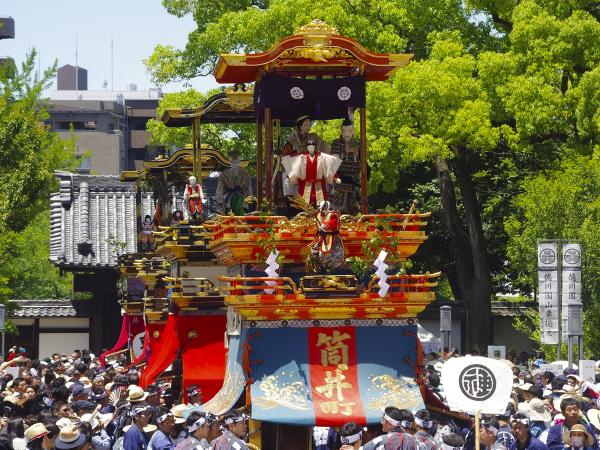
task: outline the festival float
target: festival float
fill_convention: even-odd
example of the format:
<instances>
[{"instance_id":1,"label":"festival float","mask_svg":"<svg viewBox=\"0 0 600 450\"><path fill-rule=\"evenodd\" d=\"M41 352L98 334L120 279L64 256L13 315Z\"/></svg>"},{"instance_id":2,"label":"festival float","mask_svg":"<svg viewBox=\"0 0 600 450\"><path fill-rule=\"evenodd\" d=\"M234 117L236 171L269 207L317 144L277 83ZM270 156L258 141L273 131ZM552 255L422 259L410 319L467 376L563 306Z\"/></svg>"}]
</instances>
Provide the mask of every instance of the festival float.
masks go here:
<instances>
[{"instance_id":1,"label":"festival float","mask_svg":"<svg viewBox=\"0 0 600 450\"><path fill-rule=\"evenodd\" d=\"M145 386L166 375L171 378L174 392L186 392L181 387L200 385L205 403L195 408L220 415L233 408L246 408L252 417L250 442L261 448L311 448L312 426L338 426L349 421L377 425L386 405L416 410L425 406L419 381L421 360L416 317L433 299L439 273L407 274L405 263L427 238L425 229L430 214L419 212L414 204L405 214L369 212L367 200L367 82L384 81L412 59L410 54L383 54L371 52L325 23L315 20L263 53L220 55L214 73L216 81L230 86L197 108L167 110L161 118L167 127L191 127L193 145L147 162L142 170L122 173L122 180L137 183L140 200L148 204L141 232L148 231L142 252L121 257L121 273L128 283L123 289L123 308L130 314L144 314L143 347L130 364L142 367L141 384ZM256 128L256 166L234 151L226 155L203 139L203 126L213 123L250 124ZM313 120L340 123L340 138L328 143L310 128ZM130 286L143 285L141 300L133 302ZM362 262L363 271L353 270L349 261Z\"/></svg>"}]
</instances>

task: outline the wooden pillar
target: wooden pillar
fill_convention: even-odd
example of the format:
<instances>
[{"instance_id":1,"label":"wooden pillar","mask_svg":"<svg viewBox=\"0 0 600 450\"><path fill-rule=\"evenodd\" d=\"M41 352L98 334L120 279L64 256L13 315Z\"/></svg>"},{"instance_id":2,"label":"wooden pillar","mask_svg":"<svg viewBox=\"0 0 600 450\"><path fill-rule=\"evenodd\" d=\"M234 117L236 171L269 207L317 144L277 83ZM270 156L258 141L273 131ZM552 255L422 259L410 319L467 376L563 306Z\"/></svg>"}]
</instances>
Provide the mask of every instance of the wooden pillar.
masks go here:
<instances>
[{"instance_id":1,"label":"wooden pillar","mask_svg":"<svg viewBox=\"0 0 600 450\"><path fill-rule=\"evenodd\" d=\"M256 168L257 184L257 190L256 194L257 200L257 209L261 209L260 208L262 204L263 194L263 132L263 128L262 123L259 117L257 117L256 124L256 129L257 137L256 135L257 145L257 164Z\"/></svg>"},{"instance_id":2,"label":"wooden pillar","mask_svg":"<svg viewBox=\"0 0 600 450\"><path fill-rule=\"evenodd\" d=\"M264 114L265 130L265 141L266 146L265 153L266 191L266 196L270 206L272 206L273 199L272 184L272 152L273 142L272 123L271 112L270 108L265 108Z\"/></svg>"},{"instance_id":3,"label":"wooden pillar","mask_svg":"<svg viewBox=\"0 0 600 450\"><path fill-rule=\"evenodd\" d=\"M33 344L31 349L32 355L28 357L32 359L36 358L38 359L40 358L39 349L40 335L39 337L40 331L40 321L39 317L34 319L33 330Z\"/></svg>"},{"instance_id":4,"label":"wooden pillar","mask_svg":"<svg viewBox=\"0 0 600 450\"><path fill-rule=\"evenodd\" d=\"M360 144L361 172L361 214L368 214L367 195L367 160L366 153L367 149L366 138L366 106L360 109Z\"/></svg>"},{"instance_id":5,"label":"wooden pillar","mask_svg":"<svg viewBox=\"0 0 600 450\"><path fill-rule=\"evenodd\" d=\"M198 161L197 159L196 167L198 174L196 175L197 181L202 190L202 168L201 145L202 141L201 134L201 128L200 117L195 118L196 122L196 136L197 144L196 142L197 151L197 155Z\"/></svg>"},{"instance_id":6,"label":"wooden pillar","mask_svg":"<svg viewBox=\"0 0 600 450\"><path fill-rule=\"evenodd\" d=\"M196 120L195 116L192 120L192 138L193 160L192 176L197 176L197 137Z\"/></svg>"}]
</instances>

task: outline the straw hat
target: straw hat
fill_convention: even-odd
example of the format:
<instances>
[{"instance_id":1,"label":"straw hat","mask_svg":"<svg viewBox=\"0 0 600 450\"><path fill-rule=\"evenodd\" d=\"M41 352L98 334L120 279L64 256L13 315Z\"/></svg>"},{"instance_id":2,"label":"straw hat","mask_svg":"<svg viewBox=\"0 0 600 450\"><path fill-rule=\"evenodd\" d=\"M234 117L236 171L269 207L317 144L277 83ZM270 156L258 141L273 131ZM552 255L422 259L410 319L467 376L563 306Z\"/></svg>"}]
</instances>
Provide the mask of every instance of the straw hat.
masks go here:
<instances>
[{"instance_id":1,"label":"straw hat","mask_svg":"<svg viewBox=\"0 0 600 450\"><path fill-rule=\"evenodd\" d=\"M529 411L530 417L532 421L539 421L548 422L552 419L549 413L546 409L542 400L538 398L533 398L528 403L529 407Z\"/></svg>"},{"instance_id":2,"label":"straw hat","mask_svg":"<svg viewBox=\"0 0 600 450\"><path fill-rule=\"evenodd\" d=\"M68 450L76 448L83 444L86 440L86 435L81 433L76 425L72 424L64 427L61 429L58 437L55 443L55 448L61 450Z\"/></svg>"},{"instance_id":3,"label":"straw hat","mask_svg":"<svg viewBox=\"0 0 600 450\"><path fill-rule=\"evenodd\" d=\"M571 445L571 433L575 432L575 431L579 432L583 432L585 434L584 447L593 447L593 439L589 432L587 431L586 427L580 424L574 424L570 430L563 433L563 440L566 445Z\"/></svg>"},{"instance_id":4,"label":"straw hat","mask_svg":"<svg viewBox=\"0 0 600 450\"><path fill-rule=\"evenodd\" d=\"M148 395L141 387L135 385L131 385L128 389L128 395L127 400L131 403L141 402L145 400L147 400L146 399Z\"/></svg>"},{"instance_id":5,"label":"straw hat","mask_svg":"<svg viewBox=\"0 0 600 450\"><path fill-rule=\"evenodd\" d=\"M93 418L91 413L87 413L82 415L80 419L82 421L80 422L85 422L89 423L92 429L93 430L97 428L100 423L94 416Z\"/></svg>"},{"instance_id":6,"label":"straw hat","mask_svg":"<svg viewBox=\"0 0 600 450\"><path fill-rule=\"evenodd\" d=\"M554 399L553 402L553 406L556 411L562 411L561 408L561 402L566 399L568 398L572 398L577 400L581 404L583 399L579 396L574 395L570 393L566 393L568 394L563 394L559 397Z\"/></svg>"},{"instance_id":7,"label":"straw hat","mask_svg":"<svg viewBox=\"0 0 600 450\"><path fill-rule=\"evenodd\" d=\"M25 432L25 439L27 443L29 443L36 439L40 438L48 434L48 431L42 423L36 423L27 428Z\"/></svg>"},{"instance_id":8,"label":"straw hat","mask_svg":"<svg viewBox=\"0 0 600 450\"><path fill-rule=\"evenodd\" d=\"M185 422L184 413L187 409L187 405L183 404L179 404L172 407L171 411L173 414L175 419L175 423L177 424L181 424Z\"/></svg>"},{"instance_id":9,"label":"straw hat","mask_svg":"<svg viewBox=\"0 0 600 450\"><path fill-rule=\"evenodd\" d=\"M596 409L589 409L587 412L587 416L591 424L598 430L600 430L600 410Z\"/></svg>"},{"instance_id":10,"label":"straw hat","mask_svg":"<svg viewBox=\"0 0 600 450\"><path fill-rule=\"evenodd\" d=\"M64 428L66 426L73 425L73 422L68 418L62 418L58 420L57 420L56 424L59 428L60 429Z\"/></svg>"},{"instance_id":11,"label":"straw hat","mask_svg":"<svg viewBox=\"0 0 600 450\"><path fill-rule=\"evenodd\" d=\"M513 386L515 390L519 390L524 392L529 390L529 389L534 386L530 383L523 383L525 384L513 385Z\"/></svg>"},{"instance_id":12,"label":"straw hat","mask_svg":"<svg viewBox=\"0 0 600 450\"><path fill-rule=\"evenodd\" d=\"M146 433L151 433L157 430L157 426L153 424L149 424L143 428L143 431ZM127 432L131 427L133 425L128 425L124 427L123 428L123 432Z\"/></svg>"}]
</instances>

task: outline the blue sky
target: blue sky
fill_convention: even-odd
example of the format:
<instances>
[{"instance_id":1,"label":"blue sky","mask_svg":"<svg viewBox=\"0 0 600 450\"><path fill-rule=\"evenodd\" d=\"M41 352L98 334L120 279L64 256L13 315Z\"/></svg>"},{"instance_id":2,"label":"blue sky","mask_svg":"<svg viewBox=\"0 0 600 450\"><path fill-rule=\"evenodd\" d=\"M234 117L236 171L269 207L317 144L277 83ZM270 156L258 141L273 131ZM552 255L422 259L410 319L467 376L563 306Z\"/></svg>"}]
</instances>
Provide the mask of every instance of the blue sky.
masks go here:
<instances>
[{"instance_id":1,"label":"blue sky","mask_svg":"<svg viewBox=\"0 0 600 450\"><path fill-rule=\"evenodd\" d=\"M65 64L75 64L75 37L77 33L78 51L78 64L88 70L88 90L102 89L103 80L107 80L110 88L111 79L110 62L110 43L112 34L114 45L114 90L125 90L128 83L134 82L140 91L153 87L142 60L151 54L156 44L172 45L181 48L186 44L188 33L196 27L190 16L180 19L170 15L163 8L160 0L79 0L56 0L52 2L45 0L0 0L0 16L12 16L15 20L15 40L0 40L0 56L9 55L19 63L33 46L39 51L42 70L58 59L59 67ZM212 77L191 79L192 86L202 91L217 86ZM182 90L182 83L173 83L162 87L164 92Z\"/></svg>"}]
</instances>

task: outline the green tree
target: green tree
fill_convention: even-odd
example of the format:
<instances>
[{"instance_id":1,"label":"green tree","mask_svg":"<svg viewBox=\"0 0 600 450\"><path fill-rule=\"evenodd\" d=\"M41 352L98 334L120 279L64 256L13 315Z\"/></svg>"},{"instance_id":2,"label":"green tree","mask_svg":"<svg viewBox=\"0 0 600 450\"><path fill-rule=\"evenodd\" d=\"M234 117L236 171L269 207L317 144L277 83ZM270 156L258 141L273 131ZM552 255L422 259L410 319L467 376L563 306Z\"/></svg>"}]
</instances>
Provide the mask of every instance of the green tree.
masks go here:
<instances>
[{"instance_id":1,"label":"green tree","mask_svg":"<svg viewBox=\"0 0 600 450\"><path fill-rule=\"evenodd\" d=\"M54 170L65 166L73 157L71 150L55 133L49 131L42 123L47 115L40 97L44 89L49 87L56 71L56 64L47 70L38 78L35 65L36 52L32 51L25 59L20 69L11 64L4 64L0 69L0 166L3 178L0 187L0 234L10 231L20 231L31 221L37 212L48 204L49 193L54 184Z\"/></svg>"},{"instance_id":2,"label":"green tree","mask_svg":"<svg viewBox=\"0 0 600 450\"><path fill-rule=\"evenodd\" d=\"M600 148L591 156L575 156L566 160L556 169L529 179L524 184L524 191L514 200L515 212L504 222L510 237L507 249L507 254L516 273L515 281L525 291L534 292L537 284L537 266L536 249L538 239L573 239L580 240L583 248L582 269L582 297L585 307L585 326L586 336L594 336L600 324L600 243L597 238L600 231ZM600 343L594 339L585 339L586 354L600 356ZM539 326L539 316L533 315L534 325ZM539 340L539 334L533 336Z\"/></svg>"},{"instance_id":3,"label":"green tree","mask_svg":"<svg viewBox=\"0 0 600 450\"><path fill-rule=\"evenodd\" d=\"M38 213L22 232L10 231L0 236L0 260L4 262L0 266L0 279L4 279L12 299L26 299L53 298L62 299L71 297L71 276L61 276L57 268L49 262L50 215L48 210Z\"/></svg>"},{"instance_id":4,"label":"green tree","mask_svg":"<svg viewBox=\"0 0 600 450\"><path fill-rule=\"evenodd\" d=\"M56 271L48 262L49 240L49 194L56 185L54 171L58 169L72 169L74 162L73 142L64 142L42 123L47 116L44 103L41 99L42 92L49 87L56 72L56 64L38 77L35 64L36 54L33 50L19 68L9 63L0 66L0 170L3 178L0 187L0 302L5 303L16 296L25 298L66 296L69 291L66 283L58 278Z\"/></svg>"},{"instance_id":5,"label":"green tree","mask_svg":"<svg viewBox=\"0 0 600 450\"><path fill-rule=\"evenodd\" d=\"M491 2L487 0L457 1L403 1L337 0L329 1L287 0L218 2L209 0L190 2L163 0L163 4L173 15L193 14L197 25L184 50L159 46L145 63L157 82L184 79L210 72L220 52L262 51L314 18L322 19L370 49L385 52L415 52L415 61L383 83L374 83L368 87L368 125L371 205L382 206L389 201L406 207L416 198L431 206L433 198L438 201L435 217L443 227L434 241L438 246L426 245L419 258L428 257L443 267L455 297L464 301L467 312L467 346L483 350L490 339L489 303L494 293L528 288L519 282L519 272L507 262L506 245L510 232L503 228L503 219L516 209L512 201L523 189L524 180L558 167L563 160L574 155L589 155L598 143L600 30L597 7L588 2L569 3L559 0L541 3L534 0Z\"/></svg>"}]
</instances>

